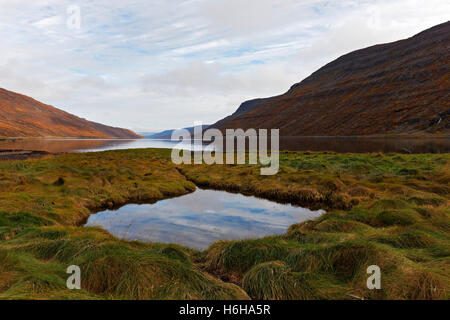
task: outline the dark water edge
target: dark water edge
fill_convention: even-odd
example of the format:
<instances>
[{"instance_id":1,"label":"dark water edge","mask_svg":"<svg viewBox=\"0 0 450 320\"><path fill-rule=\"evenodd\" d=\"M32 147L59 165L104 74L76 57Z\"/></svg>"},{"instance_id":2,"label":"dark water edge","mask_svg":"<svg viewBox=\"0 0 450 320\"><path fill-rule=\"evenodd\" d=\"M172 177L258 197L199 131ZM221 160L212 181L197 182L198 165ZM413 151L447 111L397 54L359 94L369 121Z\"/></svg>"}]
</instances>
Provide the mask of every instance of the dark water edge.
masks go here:
<instances>
[{"instance_id":1,"label":"dark water edge","mask_svg":"<svg viewBox=\"0 0 450 320\"><path fill-rule=\"evenodd\" d=\"M212 244L220 240L235 240L257 238L285 233L292 224L316 218L324 214L323 210L314 211L304 208L287 204L282 204L255 197L221 191L207 190L198 188L195 192L179 197L163 200L150 204L129 204L115 210L108 210L93 214L89 217L85 226L99 226L119 238L149 242L156 242L173 243L202 250L207 248Z\"/></svg>"},{"instance_id":2,"label":"dark water edge","mask_svg":"<svg viewBox=\"0 0 450 320\"><path fill-rule=\"evenodd\" d=\"M280 137L280 150L301 151L326 151L342 153L420 153L450 153L450 137L429 138L405 137ZM90 152L123 149L146 148L180 148L190 150L198 150L208 148L210 142L204 142L200 145L193 145L189 143L184 143L180 145L178 141L167 140L163 139L138 139L134 140L120 139L0 139L0 150L29 150L42 151L54 153L67 152Z\"/></svg>"},{"instance_id":3,"label":"dark water edge","mask_svg":"<svg viewBox=\"0 0 450 320\"><path fill-rule=\"evenodd\" d=\"M340 153L410 153L414 154L431 153L450 153L450 137L428 138L404 137L280 137L280 150L305 151L330 151Z\"/></svg>"}]
</instances>

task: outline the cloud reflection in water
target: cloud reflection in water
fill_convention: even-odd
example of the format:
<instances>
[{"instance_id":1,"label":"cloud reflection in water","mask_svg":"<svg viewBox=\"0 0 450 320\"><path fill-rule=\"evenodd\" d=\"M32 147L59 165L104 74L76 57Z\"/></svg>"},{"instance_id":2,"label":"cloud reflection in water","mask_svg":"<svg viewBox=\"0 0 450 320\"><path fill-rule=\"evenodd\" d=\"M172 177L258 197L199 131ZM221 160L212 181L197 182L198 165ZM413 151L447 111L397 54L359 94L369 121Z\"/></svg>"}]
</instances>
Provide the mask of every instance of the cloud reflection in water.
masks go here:
<instances>
[{"instance_id":1,"label":"cloud reflection in water","mask_svg":"<svg viewBox=\"0 0 450 320\"><path fill-rule=\"evenodd\" d=\"M90 216L86 226L100 226L120 238L150 242L157 242L174 243L199 249L205 249L217 240L232 240L261 237L284 233L290 225L318 217L325 211L316 211L294 206L280 204L267 200L219 191L198 189L193 193L181 197L159 201L154 204L139 205L131 204L114 211L108 210Z\"/></svg>"}]
</instances>

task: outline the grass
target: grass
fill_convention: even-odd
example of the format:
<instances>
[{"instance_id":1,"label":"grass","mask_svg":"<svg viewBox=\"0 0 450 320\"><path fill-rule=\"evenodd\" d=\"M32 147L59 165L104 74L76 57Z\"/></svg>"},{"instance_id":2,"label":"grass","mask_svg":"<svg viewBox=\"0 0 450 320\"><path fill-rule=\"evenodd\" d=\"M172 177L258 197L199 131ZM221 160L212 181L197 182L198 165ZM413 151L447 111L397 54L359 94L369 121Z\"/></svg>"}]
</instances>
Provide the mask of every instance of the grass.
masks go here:
<instances>
[{"instance_id":1,"label":"grass","mask_svg":"<svg viewBox=\"0 0 450 320\"><path fill-rule=\"evenodd\" d=\"M170 160L170 150L127 150L82 154L68 154L37 160L0 162L0 299L329 299L348 299L353 295L369 299L449 299L450 227L450 155L350 154L299 152L282 152L280 156L280 173L275 176L259 176L259 166L236 165L218 166L196 165L174 166ZM192 192L196 185L257 196L280 202L300 205L313 209L327 209L326 213L318 219L294 225L283 235L239 241L219 241L203 252L171 244L129 242L118 239L100 228L80 228L92 212L133 202L151 202ZM74 263L82 269L82 290L66 290L66 268ZM382 273L382 289L373 291L366 289L367 267L374 264L380 266Z\"/></svg>"},{"instance_id":2,"label":"grass","mask_svg":"<svg viewBox=\"0 0 450 320\"><path fill-rule=\"evenodd\" d=\"M308 280L307 274L293 273L287 264L278 260L269 262L258 264L247 272L244 277L242 283L245 290L251 296L259 300L276 300L280 299L301 300L321 298L317 294L314 288Z\"/></svg>"},{"instance_id":3,"label":"grass","mask_svg":"<svg viewBox=\"0 0 450 320\"><path fill-rule=\"evenodd\" d=\"M258 175L259 167L239 166L183 166L178 169L190 180L205 187L255 195L277 201L297 204L314 209L324 208L328 212L318 219L291 226L286 235L243 241L220 242L213 245L202 255L203 268L222 279L238 284L244 288L251 298L288 299L347 299L352 295L370 299L449 299L450 280L448 275L450 239L449 209L450 155L348 154L300 152L281 152L280 171L276 176L263 177ZM373 264L380 266L382 273L382 290L369 291L366 286L366 268ZM293 296L291 284L296 285ZM274 281L283 287L278 288ZM297 284L298 277L303 280Z\"/></svg>"}]
</instances>

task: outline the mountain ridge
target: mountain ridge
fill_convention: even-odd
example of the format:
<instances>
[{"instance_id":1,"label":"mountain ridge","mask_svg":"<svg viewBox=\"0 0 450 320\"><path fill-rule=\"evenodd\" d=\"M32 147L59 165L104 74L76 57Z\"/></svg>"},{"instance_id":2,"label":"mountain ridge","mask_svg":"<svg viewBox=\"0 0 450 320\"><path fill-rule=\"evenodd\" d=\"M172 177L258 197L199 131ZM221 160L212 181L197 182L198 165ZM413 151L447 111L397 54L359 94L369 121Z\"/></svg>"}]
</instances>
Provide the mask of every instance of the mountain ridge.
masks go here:
<instances>
[{"instance_id":1,"label":"mountain ridge","mask_svg":"<svg viewBox=\"0 0 450 320\"><path fill-rule=\"evenodd\" d=\"M81 118L62 110L49 105L45 104L25 95L0 88L0 137L23 138L111 138L125 138L130 139L143 138L130 130L109 126L94 122Z\"/></svg>"},{"instance_id":2,"label":"mountain ridge","mask_svg":"<svg viewBox=\"0 0 450 320\"><path fill-rule=\"evenodd\" d=\"M450 135L449 73L450 57L450 21L424 31L410 38L357 50L344 55L321 68L302 81L293 85L286 93L274 97L250 100L243 103L236 112L211 126L220 129L279 128L282 136L340 136L395 135Z\"/></svg>"}]
</instances>

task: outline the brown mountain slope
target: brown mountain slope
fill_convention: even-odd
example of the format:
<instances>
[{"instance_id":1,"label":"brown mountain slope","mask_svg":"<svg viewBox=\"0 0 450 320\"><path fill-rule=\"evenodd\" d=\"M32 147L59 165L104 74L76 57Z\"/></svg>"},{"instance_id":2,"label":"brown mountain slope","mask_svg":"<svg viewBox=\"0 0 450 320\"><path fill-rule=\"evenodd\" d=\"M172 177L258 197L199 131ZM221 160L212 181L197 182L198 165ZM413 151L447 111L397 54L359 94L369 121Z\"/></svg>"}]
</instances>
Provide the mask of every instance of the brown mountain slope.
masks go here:
<instances>
[{"instance_id":1,"label":"brown mountain slope","mask_svg":"<svg viewBox=\"0 0 450 320\"><path fill-rule=\"evenodd\" d=\"M141 137L129 130L107 126L80 118L48 105L43 104L29 97L0 88L0 137L55 137L66 138L70 137L87 138L139 138Z\"/></svg>"},{"instance_id":2,"label":"brown mountain slope","mask_svg":"<svg viewBox=\"0 0 450 320\"><path fill-rule=\"evenodd\" d=\"M343 56L325 66L300 83L296 84L285 94L275 97L248 101L242 104L235 114L224 119L212 126L220 129L233 128L280 128L280 135L289 136L340 136L390 134L450 134L450 77L450 21L427 30L409 39L362 49Z\"/></svg>"}]
</instances>

